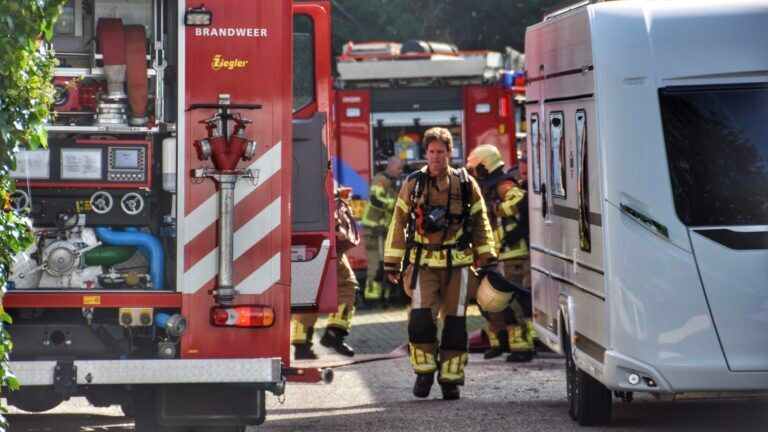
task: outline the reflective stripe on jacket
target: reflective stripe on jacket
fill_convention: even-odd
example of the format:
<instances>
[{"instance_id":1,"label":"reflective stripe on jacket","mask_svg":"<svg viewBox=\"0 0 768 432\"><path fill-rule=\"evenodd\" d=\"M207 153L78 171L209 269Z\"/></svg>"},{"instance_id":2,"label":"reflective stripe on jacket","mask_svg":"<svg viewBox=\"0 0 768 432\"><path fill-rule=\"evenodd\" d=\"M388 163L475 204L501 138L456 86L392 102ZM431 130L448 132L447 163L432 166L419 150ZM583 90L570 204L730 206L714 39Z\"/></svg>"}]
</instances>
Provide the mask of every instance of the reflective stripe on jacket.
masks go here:
<instances>
[{"instance_id":1,"label":"reflective stripe on jacket","mask_svg":"<svg viewBox=\"0 0 768 432\"><path fill-rule=\"evenodd\" d=\"M523 238L511 245L506 244L503 240L506 234L512 231L518 226L517 217L519 212L517 206L524 197L526 192L521 189L512 180L503 180L494 186L498 201L491 204L492 208L489 210L491 221L493 227L499 260L505 260L527 256L529 252L526 240Z\"/></svg>"},{"instance_id":2,"label":"reflective stripe on jacket","mask_svg":"<svg viewBox=\"0 0 768 432\"><path fill-rule=\"evenodd\" d=\"M473 247L441 249L440 245L455 245L464 235L464 223L459 217L452 218L448 229L432 233L421 234L415 229L414 242L423 245L419 263L421 267L447 268L448 264L447 253L451 254L451 265L455 267L466 266L475 263L482 266L496 261L495 245L480 188L474 179L469 176L469 224L472 228L470 239ZM403 185L398 196L394 213L385 244L384 269L400 271L406 248L406 231L410 223L417 223L411 219L411 196L416 185L417 175L411 174ZM422 193L415 199L418 207L427 205L427 198L429 207L447 207L450 187L450 214L458 216L462 213L461 181L458 170L449 168L447 173L438 178L428 177L424 183ZM412 264L416 262L417 245L411 248L409 260ZM423 167L420 171L426 176L427 168Z\"/></svg>"},{"instance_id":3,"label":"reflective stripe on jacket","mask_svg":"<svg viewBox=\"0 0 768 432\"><path fill-rule=\"evenodd\" d=\"M384 227L388 227L391 219L397 196L397 192L395 188L395 180L384 173L379 173L372 179L369 191L369 199L366 203L361 223L364 226L371 228Z\"/></svg>"}]
</instances>

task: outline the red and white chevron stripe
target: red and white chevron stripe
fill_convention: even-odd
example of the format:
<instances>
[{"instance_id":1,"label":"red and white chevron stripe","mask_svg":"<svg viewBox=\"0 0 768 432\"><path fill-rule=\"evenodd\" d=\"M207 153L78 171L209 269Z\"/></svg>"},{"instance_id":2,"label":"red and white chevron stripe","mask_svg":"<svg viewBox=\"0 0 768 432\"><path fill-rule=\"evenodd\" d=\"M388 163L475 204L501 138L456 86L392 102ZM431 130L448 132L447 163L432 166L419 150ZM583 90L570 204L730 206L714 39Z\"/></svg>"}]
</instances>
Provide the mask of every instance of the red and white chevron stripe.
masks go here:
<instances>
[{"instance_id":1,"label":"red and white chevron stripe","mask_svg":"<svg viewBox=\"0 0 768 432\"><path fill-rule=\"evenodd\" d=\"M274 246L279 240L279 230L281 222L281 190L272 186L270 180L279 181L283 148L282 142L279 142L256 157L249 167L260 171L256 187L247 179L240 180L235 188L234 227L234 261L233 270L235 287L240 294L261 294L280 279L280 248ZM183 293L191 293L213 285L218 272L217 222L219 201L218 192L214 191L196 207L187 212L180 223L184 225L180 232L183 238L183 280L179 281ZM196 187L193 183L186 187Z\"/></svg>"}]
</instances>

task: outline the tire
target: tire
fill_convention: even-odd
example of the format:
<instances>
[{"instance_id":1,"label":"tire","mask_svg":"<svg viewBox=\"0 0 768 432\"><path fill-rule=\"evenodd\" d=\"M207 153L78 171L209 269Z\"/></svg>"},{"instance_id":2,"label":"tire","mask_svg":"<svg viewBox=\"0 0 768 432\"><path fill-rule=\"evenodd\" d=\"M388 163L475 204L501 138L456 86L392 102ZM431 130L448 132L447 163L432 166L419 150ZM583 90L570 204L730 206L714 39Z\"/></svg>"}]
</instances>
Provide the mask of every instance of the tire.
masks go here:
<instances>
[{"instance_id":1,"label":"tire","mask_svg":"<svg viewBox=\"0 0 768 432\"><path fill-rule=\"evenodd\" d=\"M123 413L126 418L134 418L135 416L135 411L133 402L128 402L120 404L121 409Z\"/></svg>"},{"instance_id":2,"label":"tire","mask_svg":"<svg viewBox=\"0 0 768 432\"><path fill-rule=\"evenodd\" d=\"M8 404L16 407L27 412L40 413L56 408L63 401L62 397L51 388L43 387L22 387L19 391L11 392L8 396Z\"/></svg>"},{"instance_id":3,"label":"tire","mask_svg":"<svg viewBox=\"0 0 768 432\"><path fill-rule=\"evenodd\" d=\"M568 405L568 411L569 415L574 421L578 421L577 401L579 397L578 392L578 387L576 383L578 373L571 353L570 338L564 330L560 333L564 336L564 344L566 375L566 385Z\"/></svg>"},{"instance_id":4,"label":"tire","mask_svg":"<svg viewBox=\"0 0 768 432\"><path fill-rule=\"evenodd\" d=\"M612 412L612 392L589 374L577 368L572 355L569 336L563 331L566 339L564 345L566 353L566 383L570 417L582 426L595 426L605 424L610 420Z\"/></svg>"},{"instance_id":5,"label":"tire","mask_svg":"<svg viewBox=\"0 0 768 432\"><path fill-rule=\"evenodd\" d=\"M199 426L194 428L189 429L190 432L245 432L247 426Z\"/></svg>"}]
</instances>

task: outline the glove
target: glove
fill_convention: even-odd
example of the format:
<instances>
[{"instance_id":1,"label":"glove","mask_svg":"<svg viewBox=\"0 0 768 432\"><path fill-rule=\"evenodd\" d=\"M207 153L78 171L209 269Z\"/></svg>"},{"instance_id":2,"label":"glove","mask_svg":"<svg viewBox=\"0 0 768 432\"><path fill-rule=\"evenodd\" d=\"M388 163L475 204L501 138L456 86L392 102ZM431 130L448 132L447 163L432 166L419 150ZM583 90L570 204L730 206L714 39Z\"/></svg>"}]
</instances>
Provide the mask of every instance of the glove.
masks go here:
<instances>
[{"instance_id":1,"label":"glove","mask_svg":"<svg viewBox=\"0 0 768 432\"><path fill-rule=\"evenodd\" d=\"M501 274L497 263L494 262L494 263L483 266L478 269L477 272L479 278L482 279L487 275L491 273Z\"/></svg>"},{"instance_id":2,"label":"glove","mask_svg":"<svg viewBox=\"0 0 768 432\"><path fill-rule=\"evenodd\" d=\"M387 272L387 278L393 285L397 285L400 281L401 277L401 271L389 270Z\"/></svg>"}]
</instances>

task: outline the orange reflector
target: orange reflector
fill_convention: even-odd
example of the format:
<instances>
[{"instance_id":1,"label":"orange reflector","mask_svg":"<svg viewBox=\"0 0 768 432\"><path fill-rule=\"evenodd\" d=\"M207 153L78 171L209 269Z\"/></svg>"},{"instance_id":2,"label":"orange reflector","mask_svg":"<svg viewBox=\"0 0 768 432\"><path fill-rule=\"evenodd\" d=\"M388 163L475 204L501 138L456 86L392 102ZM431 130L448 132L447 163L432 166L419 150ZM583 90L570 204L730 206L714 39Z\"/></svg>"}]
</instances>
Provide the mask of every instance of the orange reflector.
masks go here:
<instances>
[{"instance_id":1,"label":"orange reflector","mask_svg":"<svg viewBox=\"0 0 768 432\"><path fill-rule=\"evenodd\" d=\"M271 307L265 306L256 306L250 305L248 306L220 307L215 307L211 309L211 321L214 326L239 327L270 327L274 322L274 311Z\"/></svg>"}]
</instances>

